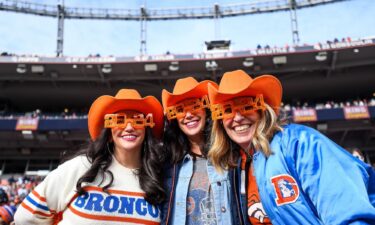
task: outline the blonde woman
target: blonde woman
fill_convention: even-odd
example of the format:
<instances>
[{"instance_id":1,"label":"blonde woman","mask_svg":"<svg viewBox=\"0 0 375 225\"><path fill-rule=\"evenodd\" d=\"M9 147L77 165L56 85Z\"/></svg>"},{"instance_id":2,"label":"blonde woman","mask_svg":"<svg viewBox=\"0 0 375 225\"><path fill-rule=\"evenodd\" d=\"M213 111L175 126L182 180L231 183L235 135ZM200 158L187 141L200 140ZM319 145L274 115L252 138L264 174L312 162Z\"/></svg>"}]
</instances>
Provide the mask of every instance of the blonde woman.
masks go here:
<instances>
[{"instance_id":1,"label":"blonde woman","mask_svg":"<svg viewBox=\"0 0 375 225\"><path fill-rule=\"evenodd\" d=\"M211 136L212 145L208 155L217 170L237 168L232 181L233 193L238 202L237 206L243 224L371 224L375 224L375 174L374 169L360 161L353 158L349 153L315 130L301 125L293 124L286 125L280 121L278 117L282 94L282 87L280 82L276 77L269 75L263 75L254 79L241 70L225 73L218 88L209 85L209 97L211 104L212 117L214 121Z\"/></svg>"}]
</instances>

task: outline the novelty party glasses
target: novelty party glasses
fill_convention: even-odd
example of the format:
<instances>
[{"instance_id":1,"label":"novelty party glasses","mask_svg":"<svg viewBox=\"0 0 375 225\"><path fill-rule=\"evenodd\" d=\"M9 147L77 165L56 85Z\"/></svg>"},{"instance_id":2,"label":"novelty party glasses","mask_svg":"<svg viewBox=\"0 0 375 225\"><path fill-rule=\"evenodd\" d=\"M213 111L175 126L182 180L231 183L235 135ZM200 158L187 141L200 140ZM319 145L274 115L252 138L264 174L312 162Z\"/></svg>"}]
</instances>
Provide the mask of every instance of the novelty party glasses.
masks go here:
<instances>
[{"instance_id":1,"label":"novelty party glasses","mask_svg":"<svg viewBox=\"0 0 375 225\"><path fill-rule=\"evenodd\" d=\"M186 113L189 112L193 113L201 109L208 108L209 108L209 101L207 96L204 96L200 98L194 98L183 101L178 104L171 106L166 109L166 113L168 120L174 119L177 118L179 119L185 117Z\"/></svg>"},{"instance_id":2,"label":"novelty party glasses","mask_svg":"<svg viewBox=\"0 0 375 225\"><path fill-rule=\"evenodd\" d=\"M212 119L214 120L232 118L234 117L237 111L241 113L242 115L246 115L254 112L258 110L266 110L262 94L259 94L254 97L243 97L235 98L226 102L212 105L211 108Z\"/></svg>"},{"instance_id":3,"label":"novelty party glasses","mask_svg":"<svg viewBox=\"0 0 375 225\"><path fill-rule=\"evenodd\" d=\"M121 128L125 128L129 122L131 124L133 128L137 129L141 129L147 126L152 127L150 128L154 127L155 123L153 122L153 118L152 114L148 114L146 117L142 114L137 114L129 115L122 113L119 113L115 114L106 114L104 120L104 127L107 128L112 128L116 127Z\"/></svg>"}]
</instances>

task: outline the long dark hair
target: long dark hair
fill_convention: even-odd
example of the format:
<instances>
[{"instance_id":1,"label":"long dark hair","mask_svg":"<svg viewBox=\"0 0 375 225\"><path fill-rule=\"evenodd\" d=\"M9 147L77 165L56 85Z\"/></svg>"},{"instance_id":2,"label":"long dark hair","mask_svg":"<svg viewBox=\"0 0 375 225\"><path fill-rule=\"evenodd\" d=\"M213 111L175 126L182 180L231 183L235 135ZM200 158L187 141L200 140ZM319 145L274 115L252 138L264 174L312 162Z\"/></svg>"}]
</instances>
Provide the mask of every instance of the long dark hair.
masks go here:
<instances>
[{"instance_id":1,"label":"long dark hair","mask_svg":"<svg viewBox=\"0 0 375 225\"><path fill-rule=\"evenodd\" d=\"M166 155L165 161L170 163L175 164L181 161L186 154L190 153L191 144L188 138L179 127L177 119L173 119L169 121L165 117L165 129L163 141L164 154ZM204 142L204 146L202 146L202 153L204 157L207 157L209 146L209 141L211 130L212 123L211 118L211 114L210 110L206 109L206 117L203 132Z\"/></svg>"},{"instance_id":2,"label":"long dark hair","mask_svg":"<svg viewBox=\"0 0 375 225\"><path fill-rule=\"evenodd\" d=\"M138 175L141 189L145 192L145 200L154 205L162 202L165 198L166 194L162 184L161 145L154 137L150 128L146 127L145 137L141 151L141 167L137 170L136 175ZM90 168L80 177L76 184L77 194L82 195L86 192L82 183L88 182L89 183L94 181L100 173L102 179L100 182L99 186L103 185L106 175L109 176L109 182L102 187L105 192L113 184L113 174L108 169L112 162L113 158L114 143L110 142L111 133L110 129L103 129L98 138L94 141L90 141L87 148L84 148L75 155L85 155L91 164Z\"/></svg>"}]
</instances>

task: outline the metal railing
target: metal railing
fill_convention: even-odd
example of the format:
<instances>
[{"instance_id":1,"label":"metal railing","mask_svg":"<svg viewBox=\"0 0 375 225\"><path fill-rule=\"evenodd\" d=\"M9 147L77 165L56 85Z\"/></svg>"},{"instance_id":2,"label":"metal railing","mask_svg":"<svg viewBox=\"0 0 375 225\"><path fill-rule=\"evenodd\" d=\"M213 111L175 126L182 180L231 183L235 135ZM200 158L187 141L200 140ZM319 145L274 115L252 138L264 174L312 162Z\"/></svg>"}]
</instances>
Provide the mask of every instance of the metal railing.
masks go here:
<instances>
[{"instance_id":1,"label":"metal railing","mask_svg":"<svg viewBox=\"0 0 375 225\"><path fill-rule=\"evenodd\" d=\"M348 0L254 0L246 3L221 5L215 4L211 6L197 7L169 8L145 8L142 6L138 9L125 9L103 8L95 8L75 7L63 6L64 16L67 19L92 19L115 20L133 20L137 21L144 17L147 21L158 20L194 19L206 19L210 18L239 16L253 14L281 11L285 11L290 9L291 4L297 8L304 8L324 4L338 2ZM57 17L59 11L57 5L42 4L33 2L10 0L0 0L0 10L16 12L43 16L52 17Z\"/></svg>"}]
</instances>

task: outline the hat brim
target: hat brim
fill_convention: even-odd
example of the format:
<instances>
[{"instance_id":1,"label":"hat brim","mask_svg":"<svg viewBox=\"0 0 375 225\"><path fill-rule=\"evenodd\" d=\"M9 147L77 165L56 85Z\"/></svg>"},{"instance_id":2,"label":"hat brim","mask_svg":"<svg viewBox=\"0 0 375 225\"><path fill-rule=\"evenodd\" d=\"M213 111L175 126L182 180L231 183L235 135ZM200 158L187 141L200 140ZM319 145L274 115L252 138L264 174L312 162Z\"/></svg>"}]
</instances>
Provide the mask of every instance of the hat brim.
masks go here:
<instances>
[{"instance_id":1,"label":"hat brim","mask_svg":"<svg viewBox=\"0 0 375 225\"><path fill-rule=\"evenodd\" d=\"M208 94L207 90L207 86L210 85L217 87L219 86L214 82L212 81L206 80L201 82L196 86L188 91L178 94L173 94L169 92L165 89L162 90L162 103L165 111L167 107L172 106L183 100L191 98L198 98Z\"/></svg>"},{"instance_id":2,"label":"hat brim","mask_svg":"<svg viewBox=\"0 0 375 225\"><path fill-rule=\"evenodd\" d=\"M277 114L279 114L280 107L282 96L282 85L278 79L271 75L263 75L256 78L246 87L240 90L220 92L217 87L208 84L208 93L211 104L215 104L224 102L236 97L254 96L258 94L262 94L265 102L272 107Z\"/></svg>"},{"instance_id":3,"label":"hat brim","mask_svg":"<svg viewBox=\"0 0 375 225\"><path fill-rule=\"evenodd\" d=\"M111 96L104 95L100 97L94 101L89 111L88 118L88 127L91 138L94 140L98 137L101 131L104 127L104 115L114 113L125 110L132 110L140 112L145 114L152 113L155 125L152 129L153 134L157 138L161 138L163 133L163 111L162 107L160 103L155 97L151 96L147 96L141 99L117 99Z\"/></svg>"}]
</instances>

